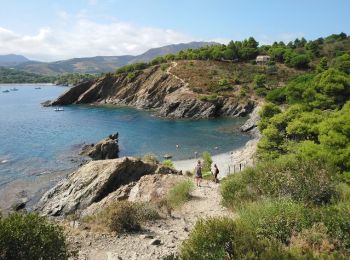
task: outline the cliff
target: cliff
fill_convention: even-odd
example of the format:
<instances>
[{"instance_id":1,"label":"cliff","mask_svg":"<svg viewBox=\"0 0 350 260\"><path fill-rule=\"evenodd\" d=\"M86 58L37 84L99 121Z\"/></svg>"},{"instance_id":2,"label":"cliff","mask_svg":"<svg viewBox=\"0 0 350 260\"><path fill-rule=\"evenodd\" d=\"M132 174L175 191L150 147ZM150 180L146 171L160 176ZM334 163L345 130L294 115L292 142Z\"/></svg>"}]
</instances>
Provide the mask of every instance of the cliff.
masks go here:
<instances>
[{"instance_id":1,"label":"cliff","mask_svg":"<svg viewBox=\"0 0 350 260\"><path fill-rule=\"evenodd\" d=\"M186 79L180 78L171 72L171 69L178 64L174 62L166 71L159 66L154 66L141 71L116 75L108 74L99 79L82 83L72 88L49 104L54 106L58 105L79 104L93 104L98 105L107 104L119 106L131 106L140 109L151 109L155 111L158 116L173 118L211 118L221 116L233 117L244 116L250 113L255 106L255 102L248 99L241 101L235 97L231 96L220 95L209 101L200 97L203 96L192 89Z\"/></svg>"}]
</instances>

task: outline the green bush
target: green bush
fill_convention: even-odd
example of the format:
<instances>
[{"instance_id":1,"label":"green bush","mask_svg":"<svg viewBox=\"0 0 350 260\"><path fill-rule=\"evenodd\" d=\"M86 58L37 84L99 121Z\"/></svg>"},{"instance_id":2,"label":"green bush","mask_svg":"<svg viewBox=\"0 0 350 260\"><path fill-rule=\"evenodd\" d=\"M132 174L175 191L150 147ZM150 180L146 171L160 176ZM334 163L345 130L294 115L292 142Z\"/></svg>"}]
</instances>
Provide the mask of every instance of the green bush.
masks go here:
<instances>
[{"instance_id":1,"label":"green bush","mask_svg":"<svg viewBox=\"0 0 350 260\"><path fill-rule=\"evenodd\" d=\"M188 239L184 241L181 247L180 252L181 259L187 260L192 259L222 260L227 259L287 259L288 253L284 252L278 243L273 244L265 239L258 239L253 233L241 226L232 219L223 217L221 218L217 218L201 219L197 222Z\"/></svg>"},{"instance_id":2,"label":"green bush","mask_svg":"<svg viewBox=\"0 0 350 260\"><path fill-rule=\"evenodd\" d=\"M288 244L293 232L298 231L305 227L309 224L303 212L304 206L303 204L294 202L291 200L283 199L281 200L265 200L252 203L243 208L239 212L240 218L240 222L247 230L251 230L256 234L259 239L267 238L273 241L278 241L285 244Z\"/></svg>"},{"instance_id":3,"label":"green bush","mask_svg":"<svg viewBox=\"0 0 350 260\"><path fill-rule=\"evenodd\" d=\"M211 155L209 152L206 151L202 153L203 165L203 172L207 173L210 172L211 172L211 166L213 162Z\"/></svg>"},{"instance_id":4,"label":"green bush","mask_svg":"<svg viewBox=\"0 0 350 260\"><path fill-rule=\"evenodd\" d=\"M272 102L278 104L284 103L286 100L286 93L285 88L277 88L268 92L265 98L267 101Z\"/></svg>"},{"instance_id":5,"label":"green bush","mask_svg":"<svg viewBox=\"0 0 350 260\"><path fill-rule=\"evenodd\" d=\"M218 99L218 95L216 94L212 94L210 95L201 95L199 98L199 100L206 102L211 102L213 103L217 101Z\"/></svg>"},{"instance_id":6,"label":"green bush","mask_svg":"<svg viewBox=\"0 0 350 260\"><path fill-rule=\"evenodd\" d=\"M223 202L226 206L231 207L242 204L246 201L254 201L265 197L280 198L291 198L294 200L317 205L328 203L337 195L334 177L335 174L332 167L322 161L312 160L293 155L280 157L276 160L259 163L255 168L249 168L242 172L230 176L223 181L222 186L222 192Z\"/></svg>"},{"instance_id":7,"label":"green bush","mask_svg":"<svg viewBox=\"0 0 350 260\"><path fill-rule=\"evenodd\" d=\"M174 168L174 163L169 159L165 160L162 162L163 165L170 168Z\"/></svg>"},{"instance_id":8,"label":"green bush","mask_svg":"<svg viewBox=\"0 0 350 260\"><path fill-rule=\"evenodd\" d=\"M191 197L190 193L191 193L194 187L192 181L188 180L184 181L182 181L176 184L168 193L165 200L166 200L167 206L171 209L173 209L179 207L189 200Z\"/></svg>"},{"instance_id":9,"label":"green bush","mask_svg":"<svg viewBox=\"0 0 350 260\"><path fill-rule=\"evenodd\" d=\"M33 259L68 259L67 250L64 236L62 228L56 225L50 223L44 218L32 213L28 214L20 214L16 213L8 216L0 218L0 259L9 260L16 259L20 260Z\"/></svg>"}]
</instances>

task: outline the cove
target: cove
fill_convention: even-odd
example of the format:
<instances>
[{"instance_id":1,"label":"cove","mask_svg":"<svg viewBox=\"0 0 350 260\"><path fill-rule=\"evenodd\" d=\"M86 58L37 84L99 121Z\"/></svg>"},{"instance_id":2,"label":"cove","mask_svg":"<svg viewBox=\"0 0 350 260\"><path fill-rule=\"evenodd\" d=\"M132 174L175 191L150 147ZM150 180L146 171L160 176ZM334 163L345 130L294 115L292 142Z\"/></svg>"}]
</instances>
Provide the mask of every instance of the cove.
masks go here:
<instances>
[{"instance_id":1,"label":"cove","mask_svg":"<svg viewBox=\"0 0 350 260\"><path fill-rule=\"evenodd\" d=\"M226 152L242 146L251 138L237 131L238 127L244 123L245 118L231 119L226 118L202 120L176 120L159 118L154 116L149 112L128 108L95 107L89 106L70 106L64 107L64 111L57 112L51 107L45 108L40 105L41 102L55 98L68 89L65 87L50 85L0 85L0 187L17 179L29 178L53 171L62 171L71 169L77 166L75 159L82 143L95 143L112 133L119 132L120 156L142 156L147 153L153 153L161 159L164 154L171 154L174 160L193 158L195 153L201 154L204 150L216 154ZM15 87L19 90L6 93L1 91ZM175 148L178 143L179 149Z\"/></svg>"}]
</instances>

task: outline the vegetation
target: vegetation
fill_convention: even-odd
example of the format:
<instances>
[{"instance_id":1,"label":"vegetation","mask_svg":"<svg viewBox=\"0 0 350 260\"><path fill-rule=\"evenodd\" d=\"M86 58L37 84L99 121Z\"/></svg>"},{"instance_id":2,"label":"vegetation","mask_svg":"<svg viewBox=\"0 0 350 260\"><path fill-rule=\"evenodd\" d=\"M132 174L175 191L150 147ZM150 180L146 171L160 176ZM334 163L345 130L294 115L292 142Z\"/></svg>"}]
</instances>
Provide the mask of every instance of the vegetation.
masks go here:
<instances>
[{"instance_id":1,"label":"vegetation","mask_svg":"<svg viewBox=\"0 0 350 260\"><path fill-rule=\"evenodd\" d=\"M275 43L270 46L262 46L258 48L259 53L270 54L273 64L266 65L271 68L282 63L287 66L304 72L291 78L285 86L270 84L268 75L274 71L255 74L251 83L255 92L266 99L265 105L260 112L261 119L259 125L262 137L258 145L257 166L228 177L222 183L223 205L238 211L240 217L235 220L218 218L199 221L187 241L182 244L181 255L185 259L348 259L350 255L350 204L350 163L350 77L349 73L350 57L350 39L346 34L342 33L313 41L307 41L303 38L287 44Z\"/></svg>"},{"instance_id":2,"label":"vegetation","mask_svg":"<svg viewBox=\"0 0 350 260\"><path fill-rule=\"evenodd\" d=\"M166 206L170 209L174 209L179 207L181 206L191 198L190 194L194 187L192 181L187 180L189 181L182 181L176 184L168 193L165 199Z\"/></svg>"},{"instance_id":3,"label":"vegetation","mask_svg":"<svg viewBox=\"0 0 350 260\"><path fill-rule=\"evenodd\" d=\"M145 203L135 203L127 201L118 201L113 203L112 203L106 207L100 212L93 216L85 218L84 221L99 228L106 229L120 233L140 231L142 223L149 220L153 220L159 218L159 215L155 207L149 204Z\"/></svg>"},{"instance_id":4,"label":"vegetation","mask_svg":"<svg viewBox=\"0 0 350 260\"><path fill-rule=\"evenodd\" d=\"M52 83L60 85L73 85L83 81L88 80L94 79L98 77L97 75L88 74L72 73L68 73L55 76L48 76L22 71L16 69L10 68L0 67L0 83Z\"/></svg>"},{"instance_id":5,"label":"vegetation","mask_svg":"<svg viewBox=\"0 0 350 260\"><path fill-rule=\"evenodd\" d=\"M5 217L0 217L0 259L8 260L13 259L23 260L30 259L66 259L68 258L65 240L62 229L58 226L50 223L44 218L32 213L28 214L21 214L15 213Z\"/></svg>"},{"instance_id":6,"label":"vegetation","mask_svg":"<svg viewBox=\"0 0 350 260\"><path fill-rule=\"evenodd\" d=\"M170 168L174 168L174 162L173 164L172 160L168 159L166 161L165 159L162 163L163 165Z\"/></svg>"}]
</instances>

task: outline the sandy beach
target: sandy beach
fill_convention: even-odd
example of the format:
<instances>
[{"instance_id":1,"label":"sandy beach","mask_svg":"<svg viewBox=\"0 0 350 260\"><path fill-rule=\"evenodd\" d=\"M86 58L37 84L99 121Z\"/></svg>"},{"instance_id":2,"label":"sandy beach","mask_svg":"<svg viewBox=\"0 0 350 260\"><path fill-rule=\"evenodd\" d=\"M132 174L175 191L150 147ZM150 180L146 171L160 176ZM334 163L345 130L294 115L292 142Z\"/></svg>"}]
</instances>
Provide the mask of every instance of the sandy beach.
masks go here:
<instances>
[{"instance_id":1,"label":"sandy beach","mask_svg":"<svg viewBox=\"0 0 350 260\"><path fill-rule=\"evenodd\" d=\"M223 177L238 171L248 166L253 165L254 161L254 157L259 139L260 138L254 138L246 143L243 147L237 149L230 152L220 154L212 156L213 163L217 164L218 168L219 168L220 172L219 178L223 178ZM182 160L174 161L174 165L177 170L182 170L183 172L188 171L193 171L196 165L197 159L193 158L193 159Z\"/></svg>"}]
</instances>

